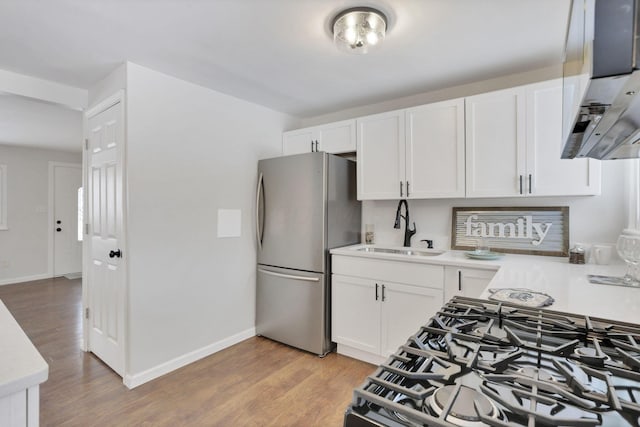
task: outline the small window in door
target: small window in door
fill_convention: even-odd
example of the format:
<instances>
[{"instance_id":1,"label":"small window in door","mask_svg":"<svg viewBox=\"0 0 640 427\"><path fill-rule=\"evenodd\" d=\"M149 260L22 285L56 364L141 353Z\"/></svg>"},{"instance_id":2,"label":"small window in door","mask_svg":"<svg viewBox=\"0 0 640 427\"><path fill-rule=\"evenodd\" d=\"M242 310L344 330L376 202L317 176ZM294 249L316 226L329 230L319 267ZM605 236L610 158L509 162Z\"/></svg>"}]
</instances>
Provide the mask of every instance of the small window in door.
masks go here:
<instances>
[{"instance_id":1,"label":"small window in door","mask_svg":"<svg viewBox=\"0 0 640 427\"><path fill-rule=\"evenodd\" d=\"M77 224L78 224L77 235L77 240L82 242L83 238L83 187L80 187L77 192L78 196L77 201L77 215L78 219Z\"/></svg>"}]
</instances>

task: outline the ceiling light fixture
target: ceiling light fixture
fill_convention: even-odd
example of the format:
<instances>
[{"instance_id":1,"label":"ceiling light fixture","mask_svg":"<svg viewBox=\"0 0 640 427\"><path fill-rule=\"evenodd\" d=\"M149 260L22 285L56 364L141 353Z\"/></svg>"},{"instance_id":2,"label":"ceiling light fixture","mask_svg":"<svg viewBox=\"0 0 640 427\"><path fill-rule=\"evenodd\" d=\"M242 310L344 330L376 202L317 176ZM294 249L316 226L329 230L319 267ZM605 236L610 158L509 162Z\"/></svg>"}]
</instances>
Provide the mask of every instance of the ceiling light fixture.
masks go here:
<instances>
[{"instance_id":1,"label":"ceiling light fixture","mask_svg":"<svg viewBox=\"0 0 640 427\"><path fill-rule=\"evenodd\" d=\"M383 13L376 9L365 7L357 7L344 10L337 15L333 21L333 30L334 42L339 49L352 53L365 54L384 40L387 27L387 18Z\"/></svg>"}]
</instances>

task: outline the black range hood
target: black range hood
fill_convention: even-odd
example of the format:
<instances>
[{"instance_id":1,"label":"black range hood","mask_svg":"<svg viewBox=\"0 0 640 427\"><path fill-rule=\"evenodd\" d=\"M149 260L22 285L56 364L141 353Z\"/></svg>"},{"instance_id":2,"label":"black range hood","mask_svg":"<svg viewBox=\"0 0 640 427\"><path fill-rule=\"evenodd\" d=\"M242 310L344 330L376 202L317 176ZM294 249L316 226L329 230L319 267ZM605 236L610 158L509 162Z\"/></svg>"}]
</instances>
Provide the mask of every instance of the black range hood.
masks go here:
<instances>
[{"instance_id":1,"label":"black range hood","mask_svg":"<svg viewBox=\"0 0 640 427\"><path fill-rule=\"evenodd\" d=\"M638 0L573 0L567 35L566 54L564 66L563 122L565 143L562 158L579 158L586 157L602 159L640 158L640 71L637 66L637 59L639 54L638 29L640 25Z\"/></svg>"}]
</instances>

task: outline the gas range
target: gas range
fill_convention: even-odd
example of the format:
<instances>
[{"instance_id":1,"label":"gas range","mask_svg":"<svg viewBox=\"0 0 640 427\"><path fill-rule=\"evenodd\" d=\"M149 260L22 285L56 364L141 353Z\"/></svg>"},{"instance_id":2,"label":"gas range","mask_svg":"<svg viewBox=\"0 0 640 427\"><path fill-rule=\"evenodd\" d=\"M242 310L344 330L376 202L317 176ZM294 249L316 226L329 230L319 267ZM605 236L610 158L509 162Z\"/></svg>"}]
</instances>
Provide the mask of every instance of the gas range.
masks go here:
<instances>
[{"instance_id":1,"label":"gas range","mask_svg":"<svg viewBox=\"0 0 640 427\"><path fill-rule=\"evenodd\" d=\"M386 426L428 426L432 427L477 426L513 427L518 426L640 426L640 325L617 322L541 309L532 309L506 303L462 297L454 297L355 390L353 400L345 415L345 427Z\"/></svg>"}]
</instances>

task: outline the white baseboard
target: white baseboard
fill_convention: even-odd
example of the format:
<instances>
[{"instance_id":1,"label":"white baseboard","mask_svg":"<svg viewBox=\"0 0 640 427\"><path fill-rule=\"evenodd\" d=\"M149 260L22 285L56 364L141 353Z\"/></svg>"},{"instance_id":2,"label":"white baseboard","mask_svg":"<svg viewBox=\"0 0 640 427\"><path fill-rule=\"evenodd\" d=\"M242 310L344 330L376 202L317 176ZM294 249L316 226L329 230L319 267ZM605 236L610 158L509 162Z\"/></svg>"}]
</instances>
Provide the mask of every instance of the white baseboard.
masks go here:
<instances>
[{"instance_id":1,"label":"white baseboard","mask_svg":"<svg viewBox=\"0 0 640 427\"><path fill-rule=\"evenodd\" d=\"M366 362L370 363L374 365L379 365L383 363L387 360L387 357L382 356L341 344L337 344L337 353L343 355Z\"/></svg>"},{"instance_id":2,"label":"white baseboard","mask_svg":"<svg viewBox=\"0 0 640 427\"><path fill-rule=\"evenodd\" d=\"M29 276L25 276L13 278L4 279L0 279L0 286L3 285L15 284L20 283L38 280L48 279L52 277L47 273Z\"/></svg>"},{"instance_id":3,"label":"white baseboard","mask_svg":"<svg viewBox=\"0 0 640 427\"><path fill-rule=\"evenodd\" d=\"M253 327L234 335L173 359L142 372L133 375L125 374L123 381L124 385L130 389L134 388L161 376L201 359L256 335L255 327Z\"/></svg>"}]
</instances>

